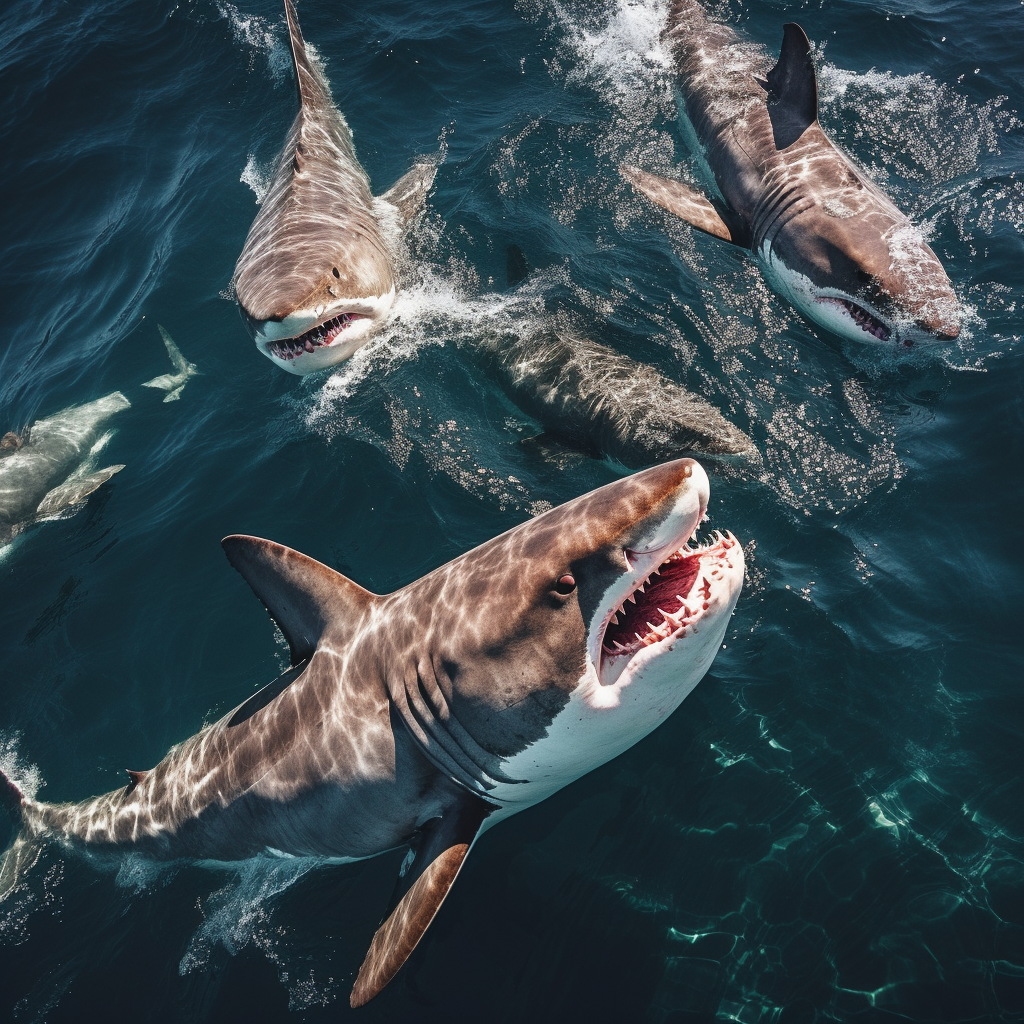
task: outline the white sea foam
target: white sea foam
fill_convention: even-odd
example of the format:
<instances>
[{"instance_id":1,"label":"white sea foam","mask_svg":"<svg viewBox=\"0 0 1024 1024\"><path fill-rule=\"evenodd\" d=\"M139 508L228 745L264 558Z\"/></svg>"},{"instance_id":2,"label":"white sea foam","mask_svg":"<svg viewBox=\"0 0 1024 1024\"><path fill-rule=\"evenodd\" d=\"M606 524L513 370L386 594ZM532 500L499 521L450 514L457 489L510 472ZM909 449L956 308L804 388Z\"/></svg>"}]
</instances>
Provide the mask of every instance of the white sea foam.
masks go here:
<instances>
[{"instance_id":1,"label":"white sea foam","mask_svg":"<svg viewBox=\"0 0 1024 1024\"><path fill-rule=\"evenodd\" d=\"M240 177L241 182L251 188L256 198L257 204L261 205L267 194L272 183L273 174L272 167L261 163L254 154L250 153Z\"/></svg>"},{"instance_id":2,"label":"white sea foam","mask_svg":"<svg viewBox=\"0 0 1024 1024\"><path fill-rule=\"evenodd\" d=\"M19 788L27 797L34 798L41 787L45 784L38 767L24 760L20 755L21 734L17 732L0 734L0 768Z\"/></svg>"},{"instance_id":3,"label":"white sea foam","mask_svg":"<svg viewBox=\"0 0 1024 1024\"><path fill-rule=\"evenodd\" d=\"M236 42L251 51L253 58L257 54L262 54L275 81L285 81L291 74L291 57L286 38L278 23L257 15L241 12L238 7L226 0L217 0L217 10L229 23Z\"/></svg>"},{"instance_id":4,"label":"white sea foam","mask_svg":"<svg viewBox=\"0 0 1024 1024\"><path fill-rule=\"evenodd\" d=\"M981 154L997 152L1001 137L1021 122L1003 107L1006 97L998 97L980 106L948 85L921 73L904 76L875 70L860 74L826 64L819 69L820 101L823 124L836 140L854 150L891 189L897 189L900 205L931 203L944 183L977 171ZM904 192L903 182L913 182L915 187Z\"/></svg>"},{"instance_id":5,"label":"white sea foam","mask_svg":"<svg viewBox=\"0 0 1024 1024\"><path fill-rule=\"evenodd\" d=\"M292 966L286 941L288 930L273 919L273 903L282 894L312 870L321 865L315 858L279 858L259 856L237 864L231 882L199 901L204 920L193 934L186 951L178 965L181 976L206 968L218 946L234 956L250 945L258 949L277 967L279 978L289 991L289 1009L300 1010L316 1005L325 1006L334 1000L336 988L333 977L318 980L315 969L305 964L297 971Z\"/></svg>"}]
</instances>

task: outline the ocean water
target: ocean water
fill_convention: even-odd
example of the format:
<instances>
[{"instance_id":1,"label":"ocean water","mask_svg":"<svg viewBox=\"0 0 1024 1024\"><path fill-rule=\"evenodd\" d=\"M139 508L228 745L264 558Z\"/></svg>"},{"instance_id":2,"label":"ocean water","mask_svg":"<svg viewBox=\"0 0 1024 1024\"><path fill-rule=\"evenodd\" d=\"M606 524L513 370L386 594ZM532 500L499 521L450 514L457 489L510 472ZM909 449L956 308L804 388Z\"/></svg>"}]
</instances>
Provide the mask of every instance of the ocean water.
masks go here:
<instances>
[{"instance_id":1,"label":"ocean water","mask_svg":"<svg viewBox=\"0 0 1024 1024\"><path fill-rule=\"evenodd\" d=\"M280 7L274 0L16 0L0 8L0 158L6 226L0 246L0 432L120 389L130 401L100 459L127 466L76 514L33 526L0 555L0 762L50 801L108 791L277 675L287 656L264 613L218 548L225 533L261 534L320 558L375 591L390 591L514 524L622 474L621 467L529 442L538 430L467 357L462 343L493 327L529 328L555 307L571 310L591 335L704 395L758 443L765 471L752 477L709 463L712 523L744 541L749 575L713 670L667 723L624 755L482 838L427 936L397 979L365 1010L349 1011L348 991L389 896L401 854L343 867L253 860L226 871L128 861L105 869L50 849L0 909L0 1016L17 1021L415 1020L652 1022L1015 1021L1024 1017L1024 657L1024 354L1024 10L1018 0L729 0L714 9L772 50L786 21L799 20L819 51L822 122L925 231L970 313L963 337L952 347L898 354L842 343L807 323L767 288L751 259L651 209L617 175L621 161L666 171L691 159L677 127L659 0L300 4L304 32L321 56L376 191L384 191L421 153L444 152L435 191L401 255L403 289L388 329L347 365L300 381L257 354L225 289L296 103ZM202 371L173 404L140 383L168 370L158 323ZM524 286L506 289L508 245L519 245L534 269Z\"/></svg>"}]
</instances>

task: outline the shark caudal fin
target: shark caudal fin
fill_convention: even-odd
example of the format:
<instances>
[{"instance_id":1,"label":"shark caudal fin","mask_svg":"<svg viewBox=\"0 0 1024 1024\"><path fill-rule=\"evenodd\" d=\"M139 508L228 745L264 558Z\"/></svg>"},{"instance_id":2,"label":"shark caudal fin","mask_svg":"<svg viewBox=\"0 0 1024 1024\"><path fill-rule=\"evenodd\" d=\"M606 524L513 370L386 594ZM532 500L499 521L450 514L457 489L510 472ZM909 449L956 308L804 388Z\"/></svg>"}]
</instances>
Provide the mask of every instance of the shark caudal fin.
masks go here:
<instances>
[{"instance_id":1,"label":"shark caudal fin","mask_svg":"<svg viewBox=\"0 0 1024 1024\"><path fill-rule=\"evenodd\" d=\"M0 902L4 899L18 884L38 858L40 847L40 840L26 829L22 829L0 860ZM24 821L23 810L25 798L20 788L0 768L0 803L20 825Z\"/></svg>"},{"instance_id":2,"label":"shark caudal fin","mask_svg":"<svg viewBox=\"0 0 1024 1024\"><path fill-rule=\"evenodd\" d=\"M655 203L688 223L695 228L723 240L745 248L750 244L749 233L735 216L680 181L665 178L652 174L632 165L621 165L620 172L626 180Z\"/></svg>"},{"instance_id":3,"label":"shark caudal fin","mask_svg":"<svg viewBox=\"0 0 1024 1024\"><path fill-rule=\"evenodd\" d=\"M282 631L290 647L292 666L296 665L312 656L325 629L331 623L342 640L346 628L355 628L376 597L336 571L311 558L285 546L259 538L234 534L223 539L222 545L230 562L243 577Z\"/></svg>"},{"instance_id":4,"label":"shark caudal fin","mask_svg":"<svg viewBox=\"0 0 1024 1024\"><path fill-rule=\"evenodd\" d=\"M468 793L459 793L440 817L428 822L420 831L402 868L386 918L376 932L356 979L350 998L350 1005L354 1008L364 1005L376 996L390 981L412 953L446 897L484 821L494 807Z\"/></svg>"},{"instance_id":5,"label":"shark caudal fin","mask_svg":"<svg viewBox=\"0 0 1024 1024\"><path fill-rule=\"evenodd\" d=\"M201 373L196 365L187 361L169 334L159 323L157 326L165 345L170 360L174 369L174 373L164 374L143 383L144 387L158 388L167 392L163 400L165 403L179 399L186 383L192 377Z\"/></svg>"}]
</instances>

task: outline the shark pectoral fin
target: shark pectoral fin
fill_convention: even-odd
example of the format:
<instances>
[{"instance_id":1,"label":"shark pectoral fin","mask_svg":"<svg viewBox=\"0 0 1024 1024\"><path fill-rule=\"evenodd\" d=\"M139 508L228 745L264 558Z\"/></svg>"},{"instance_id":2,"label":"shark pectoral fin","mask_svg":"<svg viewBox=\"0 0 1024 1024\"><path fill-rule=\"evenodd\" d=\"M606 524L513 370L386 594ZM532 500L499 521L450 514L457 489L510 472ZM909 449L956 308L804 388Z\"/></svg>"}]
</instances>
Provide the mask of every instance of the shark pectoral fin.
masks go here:
<instances>
[{"instance_id":1,"label":"shark pectoral fin","mask_svg":"<svg viewBox=\"0 0 1024 1024\"><path fill-rule=\"evenodd\" d=\"M382 990L407 960L436 914L453 883L485 819L494 808L466 791L460 795L444 813L421 830L411 863L407 860L392 897L392 909L375 934L355 982L350 998L350 1005L355 1008L366 1004Z\"/></svg>"},{"instance_id":2,"label":"shark pectoral fin","mask_svg":"<svg viewBox=\"0 0 1024 1024\"><path fill-rule=\"evenodd\" d=\"M778 63L768 74L767 81L771 96L769 113L774 105L784 105L794 124L805 128L818 119L818 90L815 71L810 52L810 43L802 28L794 23L786 23L784 27L784 36Z\"/></svg>"},{"instance_id":3,"label":"shark pectoral fin","mask_svg":"<svg viewBox=\"0 0 1024 1024\"><path fill-rule=\"evenodd\" d=\"M70 506L79 504L115 474L126 467L123 465L114 465L85 476L72 478L47 493L38 506L35 514L37 518L57 513Z\"/></svg>"},{"instance_id":4,"label":"shark pectoral fin","mask_svg":"<svg viewBox=\"0 0 1024 1024\"><path fill-rule=\"evenodd\" d=\"M387 191L380 198L398 209L401 226L407 226L422 207L435 178L439 161L437 157L427 156L417 158L415 165Z\"/></svg>"},{"instance_id":5,"label":"shark pectoral fin","mask_svg":"<svg viewBox=\"0 0 1024 1024\"><path fill-rule=\"evenodd\" d=\"M290 647L292 665L296 665L312 656L327 624L332 621L339 630L356 629L366 611L375 600L375 596L336 571L311 558L285 546L251 536L233 535L222 539L222 545L230 562L243 577L282 631Z\"/></svg>"},{"instance_id":6,"label":"shark pectoral fin","mask_svg":"<svg viewBox=\"0 0 1024 1024\"><path fill-rule=\"evenodd\" d=\"M630 165L621 165L620 172L631 184L658 205L684 220L695 228L726 241L745 247L749 245L746 233L728 212L720 209L705 197L680 181L663 178Z\"/></svg>"}]
</instances>

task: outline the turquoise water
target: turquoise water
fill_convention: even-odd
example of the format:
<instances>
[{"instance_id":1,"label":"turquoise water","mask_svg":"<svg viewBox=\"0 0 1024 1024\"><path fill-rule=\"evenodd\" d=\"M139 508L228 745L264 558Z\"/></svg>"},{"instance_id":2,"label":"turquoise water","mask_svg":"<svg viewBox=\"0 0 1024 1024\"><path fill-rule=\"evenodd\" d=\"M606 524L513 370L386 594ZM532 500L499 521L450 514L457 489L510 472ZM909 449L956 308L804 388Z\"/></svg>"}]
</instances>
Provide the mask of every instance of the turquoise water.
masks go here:
<instances>
[{"instance_id":1,"label":"turquoise water","mask_svg":"<svg viewBox=\"0 0 1024 1024\"><path fill-rule=\"evenodd\" d=\"M419 153L445 152L428 208L401 257L404 287L387 330L346 366L299 381L257 354L224 290L296 103L278 4L17 0L0 11L0 123L6 227L0 253L0 432L119 389L131 400L100 460L127 466L75 516L33 526L0 555L0 739L4 760L54 801L110 790L274 677L287 658L264 613L218 548L225 533L251 532L297 547L378 591L389 591L541 510L618 476L616 466L525 441L538 432L459 347L488 327L535 323L552 307L569 308L592 336L705 396L759 444L766 468L758 479L712 464L711 527L732 529L747 548L748 582L713 670L668 723L618 759L483 837L419 950L362 1020L625 1021L1012 1021L1024 1015L1024 821L1021 610L1024 605L1024 397L1019 306L1024 298L1024 13L1017 0L737 4L718 8L755 40L776 48L784 21L799 20L819 49L823 124L926 231L971 315L957 345L908 356L844 344L806 323L768 289L750 259L652 211L617 176L620 161L665 167L685 162L660 35L661 3L464 2L300 5L304 32L320 53L376 192L386 190ZM0 1005L11 1020L333 1020L348 1014L347 993L390 893L400 854L346 867L249 863L232 873L127 862L108 872L50 850L0 911ZM174 404L140 383L168 370L158 323L202 371ZM506 248L518 244L535 270L520 289L505 289Z\"/></svg>"}]
</instances>

